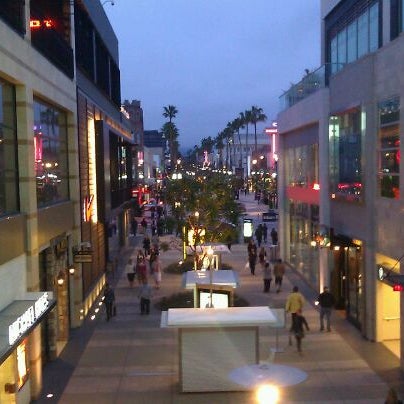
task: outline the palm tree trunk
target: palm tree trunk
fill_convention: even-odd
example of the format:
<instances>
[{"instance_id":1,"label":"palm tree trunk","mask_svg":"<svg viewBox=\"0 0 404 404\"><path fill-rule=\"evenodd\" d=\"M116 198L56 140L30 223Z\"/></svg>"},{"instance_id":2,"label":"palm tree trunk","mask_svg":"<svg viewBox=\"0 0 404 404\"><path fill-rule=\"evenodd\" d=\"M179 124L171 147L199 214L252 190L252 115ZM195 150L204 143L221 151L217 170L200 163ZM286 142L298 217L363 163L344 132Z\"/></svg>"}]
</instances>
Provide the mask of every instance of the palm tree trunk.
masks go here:
<instances>
[{"instance_id":1,"label":"palm tree trunk","mask_svg":"<svg viewBox=\"0 0 404 404\"><path fill-rule=\"evenodd\" d=\"M257 154L257 136L256 127L256 123L254 123L254 130L255 146L255 154Z\"/></svg>"},{"instance_id":2,"label":"palm tree trunk","mask_svg":"<svg viewBox=\"0 0 404 404\"><path fill-rule=\"evenodd\" d=\"M243 155L241 139L240 132L238 128L238 134L240 149L240 153L239 168L242 168Z\"/></svg>"}]
</instances>

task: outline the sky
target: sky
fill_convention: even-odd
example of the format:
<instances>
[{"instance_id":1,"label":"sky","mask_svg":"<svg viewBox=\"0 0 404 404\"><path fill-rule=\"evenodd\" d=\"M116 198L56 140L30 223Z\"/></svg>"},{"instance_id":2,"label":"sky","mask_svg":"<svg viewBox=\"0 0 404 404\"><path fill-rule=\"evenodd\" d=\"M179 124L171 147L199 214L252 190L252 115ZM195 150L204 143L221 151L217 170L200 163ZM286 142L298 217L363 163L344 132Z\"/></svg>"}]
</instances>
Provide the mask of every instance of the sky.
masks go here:
<instances>
[{"instance_id":1,"label":"sky","mask_svg":"<svg viewBox=\"0 0 404 404\"><path fill-rule=\"evenodd\" d=\"M196 145L200 146L201 139L209 136L213 138L226 127L228 123L253 106L261 107L268 118L267 123L257 125L257 131L261 132L275 120L279 109L279 98L292 84L301 81L306 69L313 70L320 67L320 0L114 0L114 5L102 0L107 15L118 39L119 49L122 100L140 100L143 109L145 130L160 130L164 123L163 106L174 105L179 111L174 121L179 131L180 149L184 152Z\"/></svg>"}]
</instances>

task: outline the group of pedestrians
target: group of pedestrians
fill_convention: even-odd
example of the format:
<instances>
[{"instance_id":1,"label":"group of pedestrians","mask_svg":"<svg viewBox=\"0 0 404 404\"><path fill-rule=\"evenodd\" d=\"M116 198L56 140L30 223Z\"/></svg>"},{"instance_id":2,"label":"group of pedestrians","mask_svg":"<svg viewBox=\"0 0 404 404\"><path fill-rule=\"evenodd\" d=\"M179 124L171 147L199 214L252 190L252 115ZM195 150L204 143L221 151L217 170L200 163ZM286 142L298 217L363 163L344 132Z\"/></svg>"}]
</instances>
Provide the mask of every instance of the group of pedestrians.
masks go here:
<instances>
[{"instance_id":1,"label":"group of pedestrians","mask_svg":"<svg viewBox=\"0 0 404 404\"><path fill-rule=\"evenodd\" d=\"M288 295L285 306L285 311L291 314L291 322L289 338L289 345L292 345L292 333L295 336L297 349L300 354L302 351L302 340L305 336L305 331L309 331L310 329L306 319L303 314L303 307L305 303L305 300L298 287L294 285L292 292ZM327 286L324 285L323 292L318 295L317 303L320 307L320 331L324 331L324 325L329 333L331 330L331 314L335 304L335 299Z\"/></svg>"}]
</instances>

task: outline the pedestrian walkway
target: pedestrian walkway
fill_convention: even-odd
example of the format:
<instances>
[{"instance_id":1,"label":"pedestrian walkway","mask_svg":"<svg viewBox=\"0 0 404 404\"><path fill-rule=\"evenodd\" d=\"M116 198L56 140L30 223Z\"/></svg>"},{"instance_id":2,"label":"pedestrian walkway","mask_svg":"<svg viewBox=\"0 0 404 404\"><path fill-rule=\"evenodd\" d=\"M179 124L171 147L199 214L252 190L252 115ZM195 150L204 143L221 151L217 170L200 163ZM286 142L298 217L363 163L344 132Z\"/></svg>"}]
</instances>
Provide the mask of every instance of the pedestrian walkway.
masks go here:
<instances>
[{"instance_id":1,"label":"pedestrian walkway","mask_svg":"<svg viewBox=\"0 0 404 404\"><path fill-rule=\"evenodd\" d=\"M36 403L86 404L95 402L99 404L154 403L193 403L255 403L254 393L249 391L215 393L179 393L178 350L178 330L160 328L161 312L153 306L149 316L140 316L137 288L130 289L122 266L127 258L141 241L142 237L136 237L128 248L122 250L119 270L115 286L118 315L107 323L103 314L98 315L94 321L86 320L81 329L76 331L61 358L45 368L43 396ZM311 329L303 340L303 356L298 353L295 346L289 346L287 327L278 330L278 345L275 330L267 327L260 327L260 358L262 362L271 362L295 367L307 373L309 377L300 384L281 389L281 403L380 404L384 402L389 386L397 387L402 398L404 393L397 358L381 345L364 340L356 329L344 320L339 312L333 314L332 333L320 332L318 313L314 305L316 294L291 268L287 270L282 291L275 294L273 283L269 294L263 293L263 283L260 268L254 277L245 268L247 253L245 244L232 245L231 253L222 255L223 262L232 266L240 277L240 286L235 292L248 300L251 306L284 307L286 297L294 285L298 286L307 299L304 312ZM162 286L153 296L154 303L162 298L181 291L181 276L163 273ZM253 195L242 196L239 201L245 204L248 215L258 215L268 207L253 202ZM171 249L161 253L162 267L179 260L182 255L180 249ZM54 393L53 398L45 398L48 393ZM275 347L284 352L273 353Z\"/></svg>"}]
</instances>

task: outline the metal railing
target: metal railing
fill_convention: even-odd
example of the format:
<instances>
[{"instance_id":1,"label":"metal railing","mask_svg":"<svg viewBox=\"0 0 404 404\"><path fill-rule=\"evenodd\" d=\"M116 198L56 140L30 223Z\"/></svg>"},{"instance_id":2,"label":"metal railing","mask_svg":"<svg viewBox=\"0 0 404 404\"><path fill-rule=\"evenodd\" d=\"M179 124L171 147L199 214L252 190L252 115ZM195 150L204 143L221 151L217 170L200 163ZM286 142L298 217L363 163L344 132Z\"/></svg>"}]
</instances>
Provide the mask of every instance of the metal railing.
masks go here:
<instances>
[{"instance_id":1,"label":"metal railing","mask_svg":"<svg viewBox=\"0 0 404 404\"><path fill-rule=\"evenodd\" d=\"M280 103L280 111L284 111L319 90L328 86L328 79L333 72L340 70L336 68L335 64L325 64L312 72L308 72L299 83L291 85L290 89L286 91L279 97Z\"/></svg>"}]
</instances>

